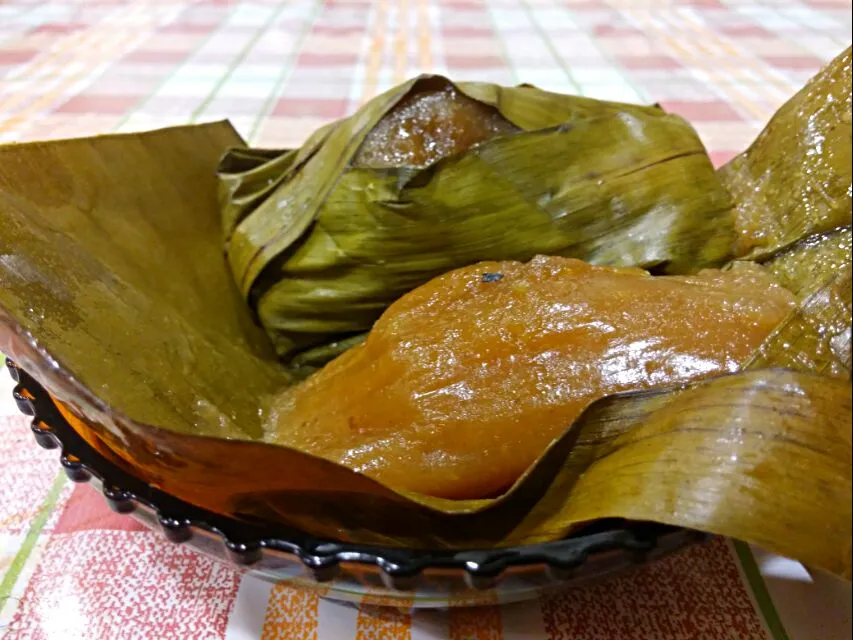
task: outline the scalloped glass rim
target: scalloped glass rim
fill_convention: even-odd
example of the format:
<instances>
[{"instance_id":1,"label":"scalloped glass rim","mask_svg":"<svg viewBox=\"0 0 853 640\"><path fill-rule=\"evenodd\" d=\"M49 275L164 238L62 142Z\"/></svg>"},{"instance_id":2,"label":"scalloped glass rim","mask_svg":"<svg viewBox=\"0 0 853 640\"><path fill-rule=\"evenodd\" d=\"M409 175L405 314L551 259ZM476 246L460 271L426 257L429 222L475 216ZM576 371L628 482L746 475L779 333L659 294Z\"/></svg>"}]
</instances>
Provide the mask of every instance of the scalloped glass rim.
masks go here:
<instances>
[{"instance_id":1,"label":"scalloped glass rim","mask_svg":"<svg viewBox=\"0 0 853 640\"><path fill-rule=\"evenodd\" d=\"M122 470L98 454L67 424L49 395L32 376L7 359L11 376L18 382L14 394L20 411L33 417L32 431L42 447L62 449L61 464L74 482L95 481L110 507L118 513L130 514L151 527L159 526L168 539L245 568L265 579L320 590L326 598L355 602L368 592L380 603L392 606L407 603L416 607L438 607L502 603L528 599L555 588L574 585L631 568L711 536L666 525L620 521L601 521L561 541L510 548L457 551L447 550L414 550L356 545L314 538L302 532L271 524L242 522L191 505L158 490Z\"/></svg>"}]
</instances>

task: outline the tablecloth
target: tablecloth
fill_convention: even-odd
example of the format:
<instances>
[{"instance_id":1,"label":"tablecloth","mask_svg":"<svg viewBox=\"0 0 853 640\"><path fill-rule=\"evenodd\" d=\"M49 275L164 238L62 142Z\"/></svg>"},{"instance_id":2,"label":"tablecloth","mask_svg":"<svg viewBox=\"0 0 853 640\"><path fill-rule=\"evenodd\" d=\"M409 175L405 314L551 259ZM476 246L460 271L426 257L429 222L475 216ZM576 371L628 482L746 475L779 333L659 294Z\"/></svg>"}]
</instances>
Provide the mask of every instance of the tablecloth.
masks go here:
<instances>
[{"instance_id":1,"label":"tablecloth","mask_svg":"<svg viewBox=\"0 0 853 640\"><path fill-rule=\"evenodd\" d=\"M532 83L545 89L627 101L656 102L692 121L718 164L745 148L776 108L852 40L850 0L608 0L358 0L238 2L223 0L42 1L4 0L0 2L0 142L155 128L172 124L229 118L250 143L267 147L296 146L318 125L346 114L377 93L421 71L444 73L455 79ZM0 635L12 639L146 639L418 640L745 639L838 640L851 637L850 586L791 561L720 538L613 579L527 603L466 610L408 612L334 603L284 585L273 585L172 543L128 517L113 514L91 486L71 484L60 471L56 453L39 450L11 401L11 383L4 375L0 387Z\"/></svg>"}]
</instances>

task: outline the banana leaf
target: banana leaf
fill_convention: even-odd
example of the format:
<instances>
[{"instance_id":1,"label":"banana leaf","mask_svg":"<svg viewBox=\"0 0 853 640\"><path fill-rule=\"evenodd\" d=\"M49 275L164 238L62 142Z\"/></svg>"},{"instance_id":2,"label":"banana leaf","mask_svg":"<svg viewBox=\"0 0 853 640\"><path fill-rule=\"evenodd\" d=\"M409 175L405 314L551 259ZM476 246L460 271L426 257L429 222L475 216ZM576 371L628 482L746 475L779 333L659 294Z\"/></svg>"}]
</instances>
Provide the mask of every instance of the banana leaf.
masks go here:
<instances>
[{"instance_id":1,"label":"banana leaf","mask_svg":"<svg viewBox=\"0 0 853 640\"><path fill-rule=\"evenodd\" d=\"M719 176L734 197L738 237L735 254L746 259L761 260L809 235L851 224L851 83L851 49L849 48L830 63L776 113L749 149L718 170Z\"/></svg>"},{"instance_id":2,"label":"banana leaf","mask_svg":"<svg viewBox=\"0 0 853 640\"><path fill-rule=\"evenodd\" d=\"M351 116L321 129L298 150L272 151L239 149L227 154L220 165L222 217L228 256L237 284L269 334L279 355L287 361L303 351L294 364L321 364L350 344L341 342L368 330L381 313L397 298L440 273L482 260L528 259L537 254L564 255L599 264L652 267L668 272L687 272L726 261L734 237L729 198L716 179L706 151L691 126L678 116L665 114L659 109L553 94L528 86L509 88L479 83L453 83L438 76L421 76L376 97ZM494 109L519 129L423 167L371 168L352 162L366 138L401 102L418 93L447 85Z\"/></svg>"},{"instance_id":3,"label":"banana leaf","mask_svg":"<svg viewBox=\"0 0 853 640\"><path fill-rule=\"evenodd\" d=\"M272 360L270 344L241 301L227 266L222 261L219 222L207 215L216 205L215 165L223 149L242 142L228 123L168 129L137 136L110 135L88 139L0 146L0 305L73 367L79 381L97 397L102 408L120 407L141 421L189 434L201 423L219 426L222 436L233 432L260 438L257 398L277 389L289 379ZM223 390L245 384L251 392L223 400ZM216 380L196 375L197 371L218 371Z\"/></svg>"},{"instance_id":4,"label":"banana leaf","mask_svg":"<svg viewBox=\"0 0 853 640\"><path fill-rule=\"evenodd\" d=\"M779 327L749 361L749 366L759 367L770 364L795 369L812 371L849 380L851 375L851 317L853 313L853 269L851 265L851 228L847 227L831 233L808 237L763 265L783 284L801 298L798 312Z\"/></svg>"},{"instance_id":5,"label":"banana leaf","mask_svg":"<svg viewBox=\"0 0 853 640\"><path fill-rule=\"evenodd\" d=\"M400 492L342 466L262 441L266 399L291 384L246 306L221 253L222 219L216 200L215 166L223 150L241 145L231 126L220 123L137 134L0 147L0 349L16 360L50 391L77 430L129 471L184 500L221 513L294 527L325 538L409 547L499 546L556 539L580 524L600 517L623 517L672 523L748 540L849 579L851 572L851 385L842 368L828 369L826 361L845 363L844 326L849 353L849 261L814 258L830 251L837 236L796 237L763 265L783 277L800 298L799 306L740 372L678 388L608 397L590 406L504 496L490 500L451 501ZM832 357L817 352L827 338ZM792 342L788 336L811 335Z\"/></svg>"}]
</instances>

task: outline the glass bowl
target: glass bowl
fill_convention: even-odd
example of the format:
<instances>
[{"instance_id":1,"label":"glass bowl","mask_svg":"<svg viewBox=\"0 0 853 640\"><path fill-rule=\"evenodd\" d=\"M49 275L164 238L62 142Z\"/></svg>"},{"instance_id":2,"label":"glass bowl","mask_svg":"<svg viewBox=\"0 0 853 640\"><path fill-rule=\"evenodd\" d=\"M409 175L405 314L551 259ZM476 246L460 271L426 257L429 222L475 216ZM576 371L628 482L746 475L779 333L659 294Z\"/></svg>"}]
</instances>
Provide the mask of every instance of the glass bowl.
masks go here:
<instances>
[{"instance_id":1,"label":"glass bowl","mask_svg":"<svg viewBox=\"0 0 853 640\"><path fill-rule=\"evenodd\" d=\"M542 544L496 549L463 550L422 550L374 547L324 540L274 524L233 519L190 505L125 472L95 451L64 419L50 396L35 379L7 359L8 369L17 383L13 394L21 412L32 417L32 430L37 443L46 449L61 449L60 462L73 482L91 482L103 495L112 510L135 518L165 535L167 539L229 563L266 580L316 590L325 598L356 603L368 595L373 603L390 606L430 608L502 604L535 598L544 592L577 585L629 569L710 537L703 533L659 524L618 520L601 520L562 540Z\"/></svg>"}]
</instances>

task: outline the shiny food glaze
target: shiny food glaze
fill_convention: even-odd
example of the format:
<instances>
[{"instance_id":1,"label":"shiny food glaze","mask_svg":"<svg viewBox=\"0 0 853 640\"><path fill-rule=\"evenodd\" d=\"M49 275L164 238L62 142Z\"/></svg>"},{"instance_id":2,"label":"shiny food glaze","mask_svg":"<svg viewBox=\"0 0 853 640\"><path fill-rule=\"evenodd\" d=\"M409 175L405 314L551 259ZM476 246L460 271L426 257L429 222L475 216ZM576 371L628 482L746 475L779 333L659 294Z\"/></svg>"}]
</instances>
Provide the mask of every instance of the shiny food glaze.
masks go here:
<instances>
[{"instance_id":1,"label":"shiny food glaze","mask_svg":"<svg viewBox=\"0 0 853 640\"><path fill-rule=\"evenodd\" d=\"M394 487L449 498L475 498L493 495L508 487L592 401L612 393L671 384L733 371L790 311L794 297L757 267L729 272L706 271L694 276L653 277L641 270L594 267L578 260L541 256L526 264L516 262L482 263L444 274L400 299L378 321L366 342L340 356L312 377L277 400L267 437L352 467Z\"/></svg>"}]
</instances>

